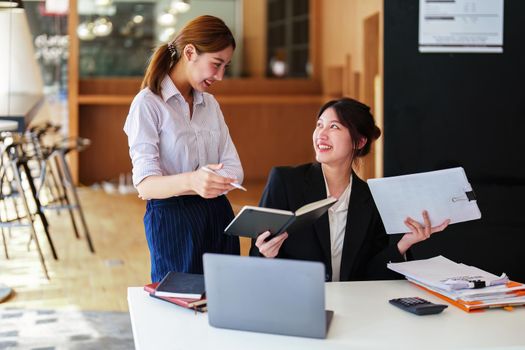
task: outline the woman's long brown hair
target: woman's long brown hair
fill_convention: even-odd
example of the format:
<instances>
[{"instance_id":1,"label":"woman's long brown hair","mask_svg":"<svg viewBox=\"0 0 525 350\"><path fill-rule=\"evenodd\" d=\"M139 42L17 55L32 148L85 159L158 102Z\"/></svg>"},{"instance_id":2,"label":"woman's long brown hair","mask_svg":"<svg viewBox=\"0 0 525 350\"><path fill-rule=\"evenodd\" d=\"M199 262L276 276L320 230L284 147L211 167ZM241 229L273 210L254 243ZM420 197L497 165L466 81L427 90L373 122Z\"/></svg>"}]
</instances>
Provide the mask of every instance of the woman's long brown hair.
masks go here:
<instances>
[{"instance_id":1,"label":"woman's long brown hair","mask_svg":"<svg viewBox=\"0 0 525 350\"><path fill-rule=\"evenodd\" d=\"M176 51L174 55L169 51L167 43L157 47L150 60L143 80L141 85L141 89L148 87L155 94L160 95L161 91L161 83L165 76L179 60L186 45L191 44L195 46L197 54L204 53L218 52L230 46L235 49L236 45L234 37L230 30L221 19L208 15L204 15L195 18L184 26L170 43Z\"/></svg>"}]
</instances>

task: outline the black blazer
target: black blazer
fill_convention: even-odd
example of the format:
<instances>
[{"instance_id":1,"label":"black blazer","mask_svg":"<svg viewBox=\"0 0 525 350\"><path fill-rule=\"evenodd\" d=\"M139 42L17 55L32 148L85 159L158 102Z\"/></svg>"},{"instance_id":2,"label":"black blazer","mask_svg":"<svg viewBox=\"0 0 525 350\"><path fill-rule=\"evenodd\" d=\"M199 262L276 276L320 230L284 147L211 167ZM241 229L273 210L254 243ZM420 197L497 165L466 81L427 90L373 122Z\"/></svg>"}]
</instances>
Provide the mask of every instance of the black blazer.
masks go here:
<instances>
[{"instance_id":1,"label":"black blazer","mask_svg":"<svg viewBox=\"0 0 525 350\"><path fill-rule=\"evenodd\" d=\"M353 176L350 201L347 216L347 221L341 261L340 280L344 281L400 278L400 276L386 268L387 262L405 261L395 245L389 245L389 240L367 184L354 173ZM325 185L320 163L310 163L296 167L276 167L272 169L259 206L294 211L304 205L327 197ZM312 226L299 232L289 231L289 236L285 241L279 251L278 258L305 260L324 262L326 269L326 280L330 282L332 277L331 256L331 246L328 214L326 213ZM259 256L259 252L253 241L250 255Z\"/></svg>"}]
</instances>

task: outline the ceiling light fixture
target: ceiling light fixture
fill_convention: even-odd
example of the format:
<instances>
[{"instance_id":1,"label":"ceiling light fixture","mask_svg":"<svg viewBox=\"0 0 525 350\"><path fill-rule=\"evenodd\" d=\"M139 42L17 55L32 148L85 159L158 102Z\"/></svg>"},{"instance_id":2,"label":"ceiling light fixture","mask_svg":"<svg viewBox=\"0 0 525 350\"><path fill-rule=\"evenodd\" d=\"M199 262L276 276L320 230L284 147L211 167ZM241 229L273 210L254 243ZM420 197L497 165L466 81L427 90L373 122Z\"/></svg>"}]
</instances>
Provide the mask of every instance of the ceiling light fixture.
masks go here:
<instances>
[{"instance_id":1,"label":"ceiling light fixture","mask_svg":"<svg viewBox=\"0 0 525 350\"><path fill-rule=\"evenodd\" d=\"M93 30L94 28L94 23L91 21L87 21L80 23L77 28L77 34L80 40L87 41L95 40L96 36Z\"/></svg>"},{"instance_id":2,"label":"ceiling light fixture","mask_svg":"<svg viewBox=\"0 0 525 350\"><path fill-rule=\"evenodd\" d=\"M108 18L104 17L98 17L94 22L93 32L96 36L101 37L108 36L112 31L113 25L111 21Z\"/></svg>"},{"instance_id":3,"label":"ceiling light fixture","mask_svg":"<svg viewBox=\"0 0 525 350\"><path fill-rule=\"evenodd\" d=\"M14 1L8 0L1 0L0 3L0 10L2 9L19 8L23 8L23 5L21 0L12 0Z\"/></svg>"},{"instance_id":4,"label":"ceiling light fixture","mask_svg":"<svg viewBox=\"0 0 525 350\"><path fill-rule=\"evenodd\" d=\"M189 11L190 10L190 6L189 1L179 0L172 0L170 6L171 9L178 13L185 13Z\"/></svg>"},{"instance_id":5,"label":"ceiling light fixture","mask_svg":"<svg viewBox=\"0 0 525 350\"><path fill-rule=\"evenodd\" d=\"M157 21L159 25L166 26L174 26L176 23L176 15L170 12L165 12L158 16Z\"/></svg>"}]
</instances>

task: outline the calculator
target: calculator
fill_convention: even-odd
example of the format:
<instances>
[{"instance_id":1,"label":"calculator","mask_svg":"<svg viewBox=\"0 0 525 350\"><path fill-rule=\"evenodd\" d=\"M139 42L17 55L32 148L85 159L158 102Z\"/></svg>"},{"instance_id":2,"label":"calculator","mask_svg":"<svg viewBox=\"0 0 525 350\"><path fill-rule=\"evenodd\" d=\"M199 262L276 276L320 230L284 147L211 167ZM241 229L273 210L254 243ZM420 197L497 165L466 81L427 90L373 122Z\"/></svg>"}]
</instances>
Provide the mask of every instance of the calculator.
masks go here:
<instances>
[{"instance_id":1,"label":"calculator","mask_svg":"<svg viewBox=\"0 0 525 350\"><path fill-rule=\"evenodd\" d=\"M449 306L441 304L436 304L419 297L405 297L403 298L398 298L389 300L389 303L398 307L406 311L413 313L417 315L423 315L436 314L441 312Z\"/></svg>"}]
</instances>

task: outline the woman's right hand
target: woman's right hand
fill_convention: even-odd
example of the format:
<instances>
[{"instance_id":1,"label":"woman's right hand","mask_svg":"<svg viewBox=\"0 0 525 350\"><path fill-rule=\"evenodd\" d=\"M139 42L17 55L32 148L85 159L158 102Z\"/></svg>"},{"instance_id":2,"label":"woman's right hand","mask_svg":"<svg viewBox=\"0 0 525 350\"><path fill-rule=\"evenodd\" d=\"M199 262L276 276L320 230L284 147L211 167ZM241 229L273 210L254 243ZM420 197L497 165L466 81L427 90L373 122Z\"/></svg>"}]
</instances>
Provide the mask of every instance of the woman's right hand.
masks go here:
<instances>
[{"instance_id":1,"label":"woman's right hand","mask_svg":"<svg viewBox=\"0 0 525 350\"><path fill-rule=\"evenodd\" d=\"M235 188L231 184L232 182L236 182L237 180L233 178L229 178L221 176L213 172L200 168L192 173L190 179L190 185L193 191L204 198L215 198ZM221 164L210 164L205 167L214 171L221 169L223 165Z\"/></svg>"},{"instance_id":2,"label":"woman's right hand","mask_svg":"<svg viewBox=\"0 0 525 350\"><path fill-rule=\"evenodd\" d=\"M268 258L273 258L277 256L280 248L284 242L288 238L288 234L289 233L285 232L278 236L273 238L266 242L265 239L269 237L271 232L267 231L259 235L256 240L255 244L259 251L262 255Z\"/></svg>"}]
</instances>

